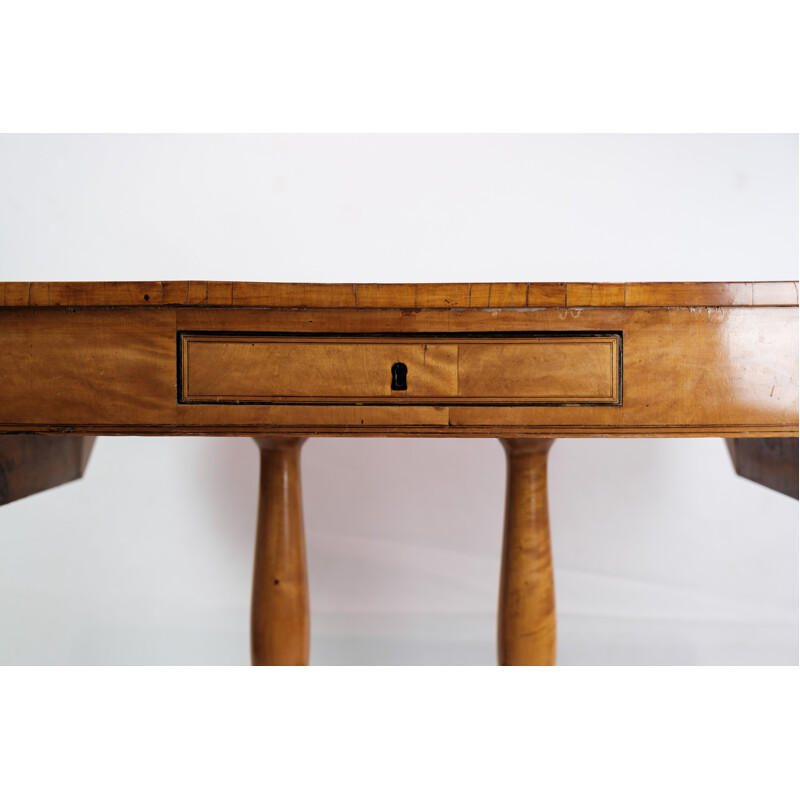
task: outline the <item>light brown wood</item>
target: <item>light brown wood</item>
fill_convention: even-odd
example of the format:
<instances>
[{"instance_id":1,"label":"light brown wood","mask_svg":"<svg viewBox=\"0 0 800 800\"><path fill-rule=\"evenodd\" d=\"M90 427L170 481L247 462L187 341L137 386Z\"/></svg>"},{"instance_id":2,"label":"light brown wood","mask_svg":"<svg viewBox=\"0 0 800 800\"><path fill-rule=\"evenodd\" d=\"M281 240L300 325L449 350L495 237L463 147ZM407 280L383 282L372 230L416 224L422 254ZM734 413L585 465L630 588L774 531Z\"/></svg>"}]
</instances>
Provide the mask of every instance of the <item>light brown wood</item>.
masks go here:
<instances>
[{"instance_id":1,"label":"light brown wood","mask_svg":"<svg viewBox=\"0 0 800 800\"><path fill-rule=\"evenodd\" d=\"M753 284L745 282L735 283L702 284L680 283L662 285L650 283L629 283L625 285L625 306L659 306L684 307L694 305L695 298L699 295L703 298L703 305L721 307L738 306L753 306ZM698 293L698 286L702 287L702 291Z\"/></svg>"},{"instance_id":2,"label":"light brown wood","mask_svg":"<svg viewBox=\"0 0 800 800\"><path fill-rule=\"evenodd\" d=\"M382 284L262 284L231 282L171 281L142 283L0 283L0 432L18 434L253 435L261 448L260 498L253 587L252 652L256 664L307 664L309 645L309 617L299 466L301 436L501 436L508 455L508 481L497 651L502 664L549 664L555 661L555 626L546 485L546 452L556 436L649 436L798 437L798 282L572 284L564 283ZM408 386L401 398L391 389L389 368L395 361L408 366ZM42 488L57 477L30 458L31 470L12 470ZM759 476L774 483L778 472L761 464ZM5 493L11 499L29 490L19 483Z\"/></svg>"},{"instance_id":3,"label":"light brown wood","mask_svg":"<svg viewBox=\"0 0 800 800\"><path fill-rule=\"evenodd\" d=\"M546 439L501 439L507 455L507 480L498 615L498 664L514 666L554 666L556 659L556 620L547 490L547 454L554 440Z\"/></svg>"},{"instance_id":4,"label":"light brown wood","mask_svg":"<svg viewBox=\"0 0 800 800\"><path fill-rule=\"evenodd\" d=\"M310 639L309 604L300 475L300 448L305 440L298 438L256 438L261 453L259 499L256 538L251 615L251 645L252 663L259 666L274 665L300 666L308 664Z\"/></svg>"},{"instance_id":5,"label":"light brown wood","mask_svg":"<svg viewBox=\"0 0 800 800\"><path fill-rule=\"evenodd\" d=\"M503 337L438 337L409 339L398 336L368 337L314 337L181 334L181 401L186 402L223 403L286 403L451 404L618 403L620 396L620 335ZM407 384L404 390L392 389L392 366L398 362L406 366Z\"/></svg>"},{"instance_id":6,"label":"light brown wood","mask_svg":"<svg viewBox=\"0 0 800 800\"><path fill-rule=\"evenodd\" d=\"M483 283L476 283L470 285L469 302L470 308L525 307L528 294L528 284L522 283L505 283L501 284ZM555 302L559 305L563 305L563 292L557 292Z\"/></svg>"},{"instance_id":7,"label":"light brown wood","mask_svg":"<svg viewBox=\"0 0 800 800\"><path fill-rule=\"evenodd\" d=\"M78 479L82 477L89 459L94 443L94 437L59 437L31 434L0 435L0 505L5 504Z\"/></svg>"},{"instance_id":8,"label":"light brown wood","mask_svg":"<svg viewBox=\"0 0 800 800\"><path fill-rule=\"evenodd\" d=\"M552 403L569 404L585 403L590 404L618 403L621 392L619 377L620 339L618 335L605 336L516 339L505 338L469 340L458 344L458 395L463 398L473 398L500 403L519 404Z\"/></svg>"},{"instance_id":9,"label":"light brown wood","mask_svg":"<svg viewBox=\"0 0 800 800\"><path fill-rule=\"evenodd\" d=\"M567 284L566 306L571 307L604 307L625 306L625 284L617 283L592 284L588 283Z\"/></svg>"},{"instance_id":10,"label":"light brown wood","mask_svg":"<svg viewBox=\"0 0 800 800\"><path fill-rule=\"evenodd\" d=\"M798 479L798 438L769 438L739 439L726 439L727 446L737 474L781 493L797 499L799 494Z\"/></svg>"},{"instance_id":11,"label":"light brown wood","mask_svg":"<svg viewBox=\"0 0 800 800\"><path fill-rule=\"evenodd\" d=\"M470 284L417 284L414 299L414 308L448 308L457 307L464 308L470 306Z\"/></svg>"},{"instance_id":12,"label":"light brown wood","mask_svg":"<svg viewBox=\"0 0 800 800\"><path fill-rule=\"evenodd\" d=\"M0 283L0 304L9 307L85 306L156 306L160 305L286 308L399 308L412 309L435 308L525 308L603 306L696 307L798 305L798 283L789 281L724 283L682 282L606 284L569 283L336 284L255 283L243 282L164 281L152 282Z\"/></svg>"},{"instance_id":13,"label":"light brown wood","mask_svg":"<svg viewBox=\"0 0 800 800\"><path fill-rule=\"evenodd\" d=\"M183 339L183 399L188 401L223 402L315 402L328 403L378 402L401 403L422 398L427 402L445 396L458 397L458 345L433 341L406 340L395 337L381 339L305 338L207 336L185 335ZM408 370L406 390L393 392L391 366L398 362L404 363Z\"/></svg>"},{"instance_id":14,"label":"light brown wood","mask_svg":"<svg viewBox=\"0 0 800 800\"><path fill-rule=\"evenodd\" d=\"M116 308L0 308L0 432L19 432L252 435L535 436L706 436L757 437L798 435L798 308L776 307L709 308L453 309L406 311L394 309ZM178 402L178 332L223 333L229 332L392 336L436 334L437 340L444 336L497 334L502 337L536 333L580 334L610 331L621 333L622 402L591 405L519 405L507 398L504 404L476 406L431 397L425 405L334 404L313 406L294 404L252 405ZM497 380L515 377L510 370L495 370ZM385 364L378 377L385 388Z\"/></svg>"}]
</instances>

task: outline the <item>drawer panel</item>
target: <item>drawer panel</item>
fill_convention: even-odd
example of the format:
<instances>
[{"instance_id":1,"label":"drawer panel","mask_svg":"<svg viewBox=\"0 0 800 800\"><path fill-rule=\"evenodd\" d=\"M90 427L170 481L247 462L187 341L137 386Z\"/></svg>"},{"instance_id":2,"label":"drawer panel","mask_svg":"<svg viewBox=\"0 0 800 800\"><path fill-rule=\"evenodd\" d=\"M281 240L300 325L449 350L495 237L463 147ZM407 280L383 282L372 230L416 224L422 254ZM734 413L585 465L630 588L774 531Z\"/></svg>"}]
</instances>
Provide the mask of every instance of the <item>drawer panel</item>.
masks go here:
<instances>
[{"instance_id":1,"label":"drawer panel","mask_svg":"<svg viewBox=\"0 0 800 800\"><path fill-rule=\"evenodd\" d=\"M621 334L602 334L489 336L485 335L353 336L179 333L179 403L327 404L498 405L566 404L619 404L621 396ZM392 365L404 365L405 389L393 388Z\"/></svg>"},{"instance_id":2,"label":"drawer panel","mask_svg":"<svg viewBox=\"0 0 800 800\"><path fill-rule=\"evenodd\" d=\"M383 401L438 398L457 395L457 345L411 340L302 337L222 336L183 335L183 400L213 402L336 402ZM391 367L397 362L407 366L406 391L393 391Z\"/></svg>"},{"instance_id":3,"label":"drawer panel","mask_svg":"<svg viewBox=\"0 0 800 800\"><path fill-rule=\"evenodd\" d=\"M552 337L522 340L477 342L460 344L458 365L459 395L463 397L478 397L488 400L534 403L556 402L565 403L569 402L614 403L619 399L619 336L613 335L605 337L582 337L570 338Z\"/></svg>"}]
</instances>

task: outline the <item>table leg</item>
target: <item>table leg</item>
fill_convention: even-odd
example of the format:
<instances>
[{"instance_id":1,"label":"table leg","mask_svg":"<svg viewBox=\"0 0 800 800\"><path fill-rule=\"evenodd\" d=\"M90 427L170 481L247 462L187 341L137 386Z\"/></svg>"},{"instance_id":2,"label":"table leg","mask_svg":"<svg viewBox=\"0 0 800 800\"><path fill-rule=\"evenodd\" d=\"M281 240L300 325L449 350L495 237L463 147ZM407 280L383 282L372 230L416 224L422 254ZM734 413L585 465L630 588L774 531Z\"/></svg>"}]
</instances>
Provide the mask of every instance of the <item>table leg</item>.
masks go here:
<instances>
[{"instance_id":1,"label":"table leg","mask_svg":"<svg viewBox=\"0 0 800 800\"><path fill-rule=\"evenodd\" d=\"M556 653L556 620L547 495L547 456L554 439L500 439L507 455L507 483L498 618L498 660L500 665L554 665Z\"/></svg>"},{"instance_id":2,"label":"table leg","mask_svg":"<svg viewBox=\"0 0 800 800\"><path fill-rule=\"evenodd\" d=\"M300 450L305 438L267 438L255 438L261 454L259 499L251 615L251 652L253 665L307 665L309 656L310 629L309 622L309 604L300 478Z\"/></svg>"}]
</instances>

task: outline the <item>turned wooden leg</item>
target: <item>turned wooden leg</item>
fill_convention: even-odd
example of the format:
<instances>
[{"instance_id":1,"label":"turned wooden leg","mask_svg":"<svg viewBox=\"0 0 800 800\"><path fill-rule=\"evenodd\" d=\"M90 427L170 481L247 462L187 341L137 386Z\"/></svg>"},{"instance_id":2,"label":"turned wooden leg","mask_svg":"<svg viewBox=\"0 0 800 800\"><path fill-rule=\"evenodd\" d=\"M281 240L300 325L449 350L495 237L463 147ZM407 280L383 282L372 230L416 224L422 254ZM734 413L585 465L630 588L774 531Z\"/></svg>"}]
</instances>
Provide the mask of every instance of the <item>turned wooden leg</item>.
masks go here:
<instances>
[{"instance_id":1,"label":"turned wooden leg","mask_svg":"<svg viewBox=\"0 0 800 800\"><path fill-rule=\"evenodd\" d=\"M554 665L556 654L556 620L547 495L547 456L554 439L500 439L507 455L507 484L498 619L498 660L500 665Z\"/></svg>"},{"instance_id":2,"label":"turned wooden leg","mask_svg":"<svg viewBox=\"0 0 800 800\"><path fill-rule=\"evenodd\" d=\"M305 438L255 438L261 453L259 502L257 523L251 617L251 652L253 665L304 665L308 663L310 638L309 605L300 479L300 450Z\"/></svg>"}]
</instances>

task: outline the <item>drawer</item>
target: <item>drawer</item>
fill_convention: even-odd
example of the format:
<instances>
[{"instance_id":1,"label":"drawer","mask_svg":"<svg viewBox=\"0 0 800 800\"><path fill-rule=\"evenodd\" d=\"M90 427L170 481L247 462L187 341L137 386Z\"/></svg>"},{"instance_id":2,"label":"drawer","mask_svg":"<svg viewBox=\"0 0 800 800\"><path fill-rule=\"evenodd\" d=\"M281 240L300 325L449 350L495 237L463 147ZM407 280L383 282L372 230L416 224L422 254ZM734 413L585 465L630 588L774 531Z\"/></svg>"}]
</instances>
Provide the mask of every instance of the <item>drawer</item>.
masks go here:
<instances>
[{"instance_id":1,"label":"drawer","mask_svg":"<svg viewBox=\"0 0 800 800\"><path fill-rule=\"evenodd\" d=\"M459 405L621 404L621 333L461 335L303 335L188 333L179 333L179 403Z\"/></svg>"}]
</instances>

